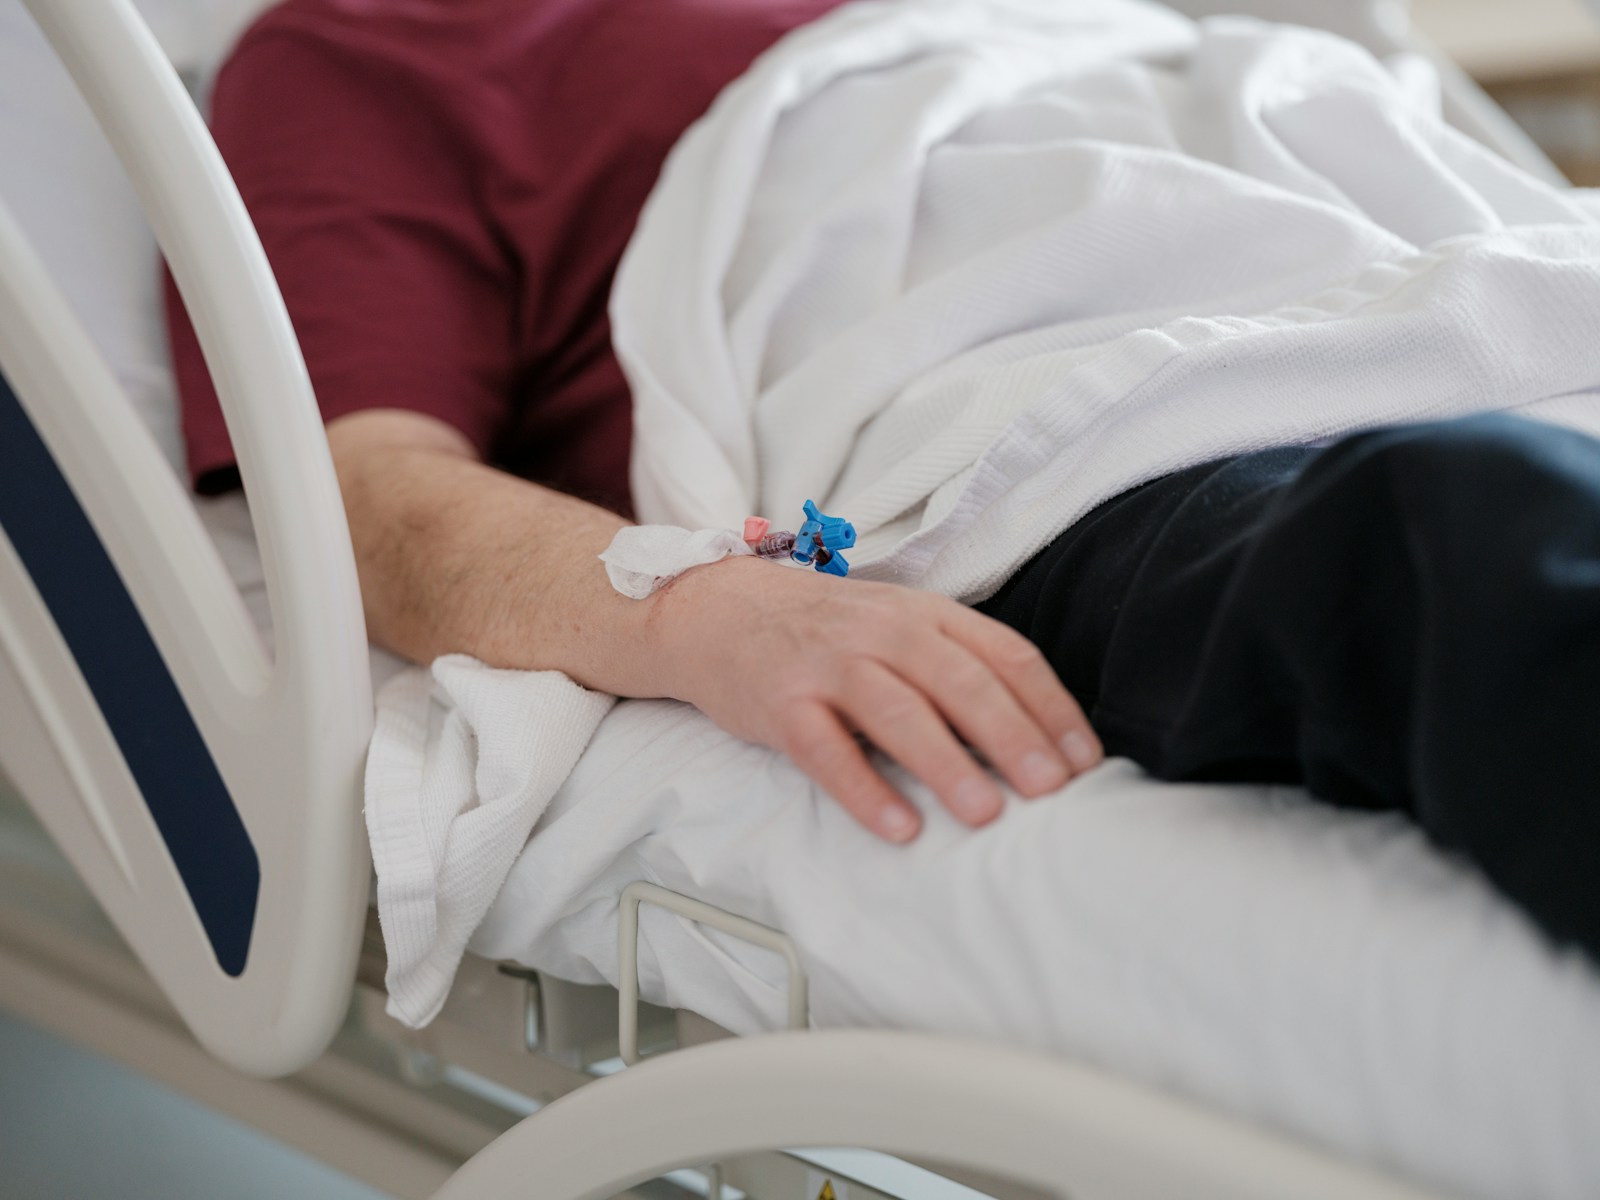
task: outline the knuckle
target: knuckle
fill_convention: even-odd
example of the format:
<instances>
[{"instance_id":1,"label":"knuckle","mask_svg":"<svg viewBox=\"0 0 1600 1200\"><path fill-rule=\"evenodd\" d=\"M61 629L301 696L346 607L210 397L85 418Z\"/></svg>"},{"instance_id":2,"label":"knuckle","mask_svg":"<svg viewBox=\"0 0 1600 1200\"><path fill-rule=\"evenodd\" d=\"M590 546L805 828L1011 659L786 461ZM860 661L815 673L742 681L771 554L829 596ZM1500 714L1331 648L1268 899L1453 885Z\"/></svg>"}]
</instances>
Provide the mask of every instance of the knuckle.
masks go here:
<instances>
[{"instance_id":1,"label":"knuckle","mask_svg":"<svg viewBox=\"0 0 1600 1200\"><path fill-rule=\"evenodd\" d=\"M799 765L810 767L825 767L839 757L838 736L820 725L808 724L791 725L786 728L782 750Z\"/></svg>"},{"instance_id":2,"label":"knuckle","mask_svg":"<svg viewBox=\"0 0 1600 1200\"><path fill-rule=\"evenodd\" d=\"M993 659L999 668L1012 672L1022 672L1032 670L1044 662L1043 655L1035 645L1022 635L1006 628L1003 635L996 638L992 652Z\"/></svg>"},{"instance_id":3,"label":"knuckle","mask_svg":"<svg viewBox=\"0 0 1600 1200\"><path fill-rule=\"evenodd\" d=\"M884 801L875 787L869 771L846 769L825 780L819 780L834 799L849 811L868 819L881 808Z\"/></svg>"},{"instance_id":4,"label":"knuckle","mask_svg":"<svg viewBox=\"0 0 1600 1200\"><path fill-rule=\"evenodd\" d=\"M878 652L894 659L901 660L909 658L917 653L923 628L902 616L885 625L877 639Z\"/></svg>"},{"instance_id":5,"label":"knuckle","mask_svg":"<svg viewBox=\"0 0 1600 1200\"><path fill-rule=\"evenodd\" d=\"M1038 745L1034 739L1007 734L995 737L988 746L988 757L1003 771L1010 769L1032 751L1037 749Z\"/></svg>"},{"instance_id":6,"label":"knuckle","mask_svg":"<svg viewBox=\"0 0 1600 1200\"><path fill-rule=\"evenodd\" d=\"M852 778L844 781L839 785L829 789L834 798L848 811L868 820L882 808L884 803L871 787L861 780Z\"/></svg>"},{"instance_id":7,"label":"knuckle","mask_svg":"<svg viewBox=\"0 0 1600 1200\"><path fill-rule=\"evenodd\" d=\"M835 667L835 692L840 696L859 701L871 695L875 691L876 673L875 665L869 659L853 655L840 660Z\"/></svg>"},{"instance_id":8,"label":"knuckle","mask_svg":"<svg viewBox=\"0 0 1600 1200\"><path fill-rule=\"evenodd\" d=\"M980 736L991 741L1018 727L1023 715L1011 692L986 664L978 664L950 674L940 700L951 721L973 736Z\"/></svg>"},{"instance_id":9,"label":"knuckle","mask_svg":"<svg viewBox=\"0 0 1600 1200\"><path fill-rule=\"evenodd\" d=\"M887 695L877 698L870 713L874 723L894 727L901 727L918 722L926 714L926 707L915 694L907 690L895 690Z\"/></svg>"},{"instance_id":10,"label":"knuckle","mask_svg":"<svg viewBox=\"0 0 1600 1200\"><path fill-rule=\"evenodd\" d=\"M829 730L819 716L819 711L826 702L810 688L796 687L783 687L776 695L771 697L763 717L763 724L774 732L777 737L770 743L792 755L795 742L808 746L826 739Z\"/></svg>"},{"instance_id":11,"label":"knuckle","mask_svg":"<svg viewBox=\"0 0 1600 1200\"><path fill-rule=\"evenodd\" d=\"M981 709L984 701L991 699L993 689L996 685L991 671L974 658L964 656L951 662L942 674L946 692L963 703L965 707Z\"/></svg>"},{"instance_id":12,"label":"knuckle","mask_svg":"<svg viewBox=\"0 0 1600 1200\"><path fill-rule=\"evenodd\" d=\"M975 773L975 765L965 753L941 753L928 756L928 761L918 764L920 769L914 769L913 773L938 795L945 796L951 795L963 780L973 777Z\"/></svg>"}]
</instances>

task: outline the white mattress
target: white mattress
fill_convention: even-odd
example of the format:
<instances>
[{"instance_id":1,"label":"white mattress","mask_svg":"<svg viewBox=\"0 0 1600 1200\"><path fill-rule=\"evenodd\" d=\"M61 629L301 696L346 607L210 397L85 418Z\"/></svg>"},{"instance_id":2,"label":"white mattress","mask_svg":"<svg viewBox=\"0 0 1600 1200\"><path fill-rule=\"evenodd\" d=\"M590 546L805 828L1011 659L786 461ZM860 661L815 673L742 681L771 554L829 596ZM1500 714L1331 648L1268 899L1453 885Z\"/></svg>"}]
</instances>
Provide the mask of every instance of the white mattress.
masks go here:
<instances>
[{"instance_id":1,"label":"white mattress","mask_svg":"<svg viewBox=\"0 0 1600 1200\"><path fill-rule=\"evenodd\" d=\"M1600 973L1578 953L1555 951L1470 869L1434 851L1403 818L1332 810L1287 787L1163 785L1116 759L1049 799L1017 802L984 831L962 829L902 775L925 815L925 833L907 849L868 836L779 755L723 734L692 708L669 701L628 701L614 708L546 813L473 941L472 950L579 982L615 982L618 893L641 878L785 931L797 944L810 981L813 1024L953 1031L1070 1053L1467 1196L1576 1199L1600 1194ZM641 986L647 1001L693 1010L739 1033L783 1026L785 970L779 958L646 905L641 918ZM241 501L211 502L203 512L257 613L265 615ZM397 664L375 651L380 680Z\"/></svg>"}]
</instances>

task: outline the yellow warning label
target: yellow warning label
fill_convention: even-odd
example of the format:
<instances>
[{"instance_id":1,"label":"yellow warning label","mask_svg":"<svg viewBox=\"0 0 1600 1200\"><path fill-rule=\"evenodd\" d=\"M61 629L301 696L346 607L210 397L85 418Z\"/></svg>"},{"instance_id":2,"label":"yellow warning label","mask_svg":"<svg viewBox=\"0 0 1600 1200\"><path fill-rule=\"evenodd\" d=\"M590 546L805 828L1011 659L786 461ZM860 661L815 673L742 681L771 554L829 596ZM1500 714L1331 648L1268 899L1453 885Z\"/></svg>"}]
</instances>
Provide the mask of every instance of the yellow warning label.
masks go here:
<instances>
[{"instance_id":1,"label":"yellow warning label","mask_svg":"<svg viewBox=\"0 0 1600 1200\"><path fill-rule=\"evenodd\" d=\"M803 1194L804 1200L850 1200L847 1182L835 1178L821 1171L807 1170L806 1190Z\"/></svg>"}]
</instances>

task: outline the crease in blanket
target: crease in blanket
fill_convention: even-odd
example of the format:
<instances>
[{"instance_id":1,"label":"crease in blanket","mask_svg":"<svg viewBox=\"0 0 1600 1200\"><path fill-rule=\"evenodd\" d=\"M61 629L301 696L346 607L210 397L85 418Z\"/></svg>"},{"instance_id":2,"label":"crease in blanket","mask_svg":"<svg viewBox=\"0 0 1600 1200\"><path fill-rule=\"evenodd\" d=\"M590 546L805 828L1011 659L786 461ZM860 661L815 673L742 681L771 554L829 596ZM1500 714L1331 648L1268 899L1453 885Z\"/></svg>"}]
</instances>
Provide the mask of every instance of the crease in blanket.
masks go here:
<instances>
[{"instance_id":1,"label":"crease in blanket","mask_svg":"<svg viewBox=\"0 0 1600 1200\"><path fill-rule=\"evenodd\" d=\"M1532 179L1442 123L1431 89L1397 81L1364 50L1327 34L1227 17L1196 23L1140 0L872 0L842 7L785 37L727 89L673 150L624 258L611 301L613 339L634 393L633 493L641 521L694 529L737 529L746 513L794 511L806 497L851 516L860 536L851 572L978 601L1080 514L1134 484L1206 459L1383 425L1504 408L1600 433L1600 202ZM553 768L574 762L604 707L555 685L466 684L487 668L459 661L383 694L368 775L368 806L392 974L401 961L419 982L407 997L439 997L467 937L559 779ZM483 793L484 764L537 755L521 791ZM416 760L424 692L449 715L430 714L422 761ZM503 689L517 720L503 721L490 698ZM402 1019L425 1020L433 1008L419 999Z\"/></svg>"}]
</instances>

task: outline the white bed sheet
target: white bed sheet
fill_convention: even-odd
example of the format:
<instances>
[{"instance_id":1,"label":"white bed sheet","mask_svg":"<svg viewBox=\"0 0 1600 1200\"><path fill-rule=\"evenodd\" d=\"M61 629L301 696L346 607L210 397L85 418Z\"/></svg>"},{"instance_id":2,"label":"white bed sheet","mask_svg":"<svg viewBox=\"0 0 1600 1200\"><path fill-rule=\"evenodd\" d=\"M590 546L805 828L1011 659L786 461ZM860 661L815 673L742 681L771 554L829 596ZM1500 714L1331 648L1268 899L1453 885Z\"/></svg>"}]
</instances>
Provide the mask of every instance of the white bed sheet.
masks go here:
<instances>
[{"instance_id":1,"label":"white bed sheet","mask_svg":"<svg viewBox=\"0 0 1600 1200\"><path fill-rule=\"evenodd\" d=\"M1403 818L1335 811L1284 787L1159 785L1126 761L1112 761L1051 799L1011 803L1002 819L978 833L961 829L913 786L928 827L909 849L871 839L779 756L722 734L692 709L670 702L626 702L611 712L545 815L472 944L477 953L516 960L576 981L616 981L616 897L627 883L642 878L784 930L796 941L810 979L814 1025L885 1026L977 1034L1067 1052L1472 1196L1594 1197L1600 1175L1600 974L1577 954L1556 952L1470 869L1435 852ZM641 918L641 989L648 1000L694 1010L740 1033L782 1026L784 966L772 956L647 906Z\"/></svg>"}]
</instances>

